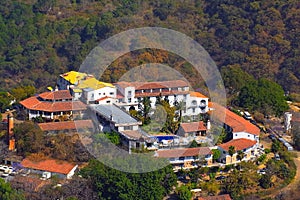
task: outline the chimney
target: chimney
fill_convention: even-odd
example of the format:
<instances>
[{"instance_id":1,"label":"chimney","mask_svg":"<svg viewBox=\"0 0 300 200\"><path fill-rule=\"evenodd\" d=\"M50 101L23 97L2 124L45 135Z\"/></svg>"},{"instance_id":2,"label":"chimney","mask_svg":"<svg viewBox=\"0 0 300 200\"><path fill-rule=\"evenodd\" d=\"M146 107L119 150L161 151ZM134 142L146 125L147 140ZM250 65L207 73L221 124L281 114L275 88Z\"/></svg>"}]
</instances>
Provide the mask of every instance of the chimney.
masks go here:
<instances>
[{"instance_id":1,"label":"chimney","mask_svg":"<svg viewBox=\"0 0 300 200\"><path fill-rule=\"evenodd\" d=\"M207 123L206 127L207 125L207 130L210 130L211 128L211 123L209 119L207 122Z\"/></svg>"},{"instance_id":2,"label":"chimney","mask_svg":"<svg viewBox=\"0 0 300 200\"><path fill-rule=\"evenodd\" d=\"M8 131L7 136L8 140L7 141L9 147L9 151L13 151L15 148L15 142L13 130L14 126L14 122L13 115L10 111L10 113L8 113L7 118L8 120L7 127L8 125L7 130Z\"/></svg>"}]
</instances>

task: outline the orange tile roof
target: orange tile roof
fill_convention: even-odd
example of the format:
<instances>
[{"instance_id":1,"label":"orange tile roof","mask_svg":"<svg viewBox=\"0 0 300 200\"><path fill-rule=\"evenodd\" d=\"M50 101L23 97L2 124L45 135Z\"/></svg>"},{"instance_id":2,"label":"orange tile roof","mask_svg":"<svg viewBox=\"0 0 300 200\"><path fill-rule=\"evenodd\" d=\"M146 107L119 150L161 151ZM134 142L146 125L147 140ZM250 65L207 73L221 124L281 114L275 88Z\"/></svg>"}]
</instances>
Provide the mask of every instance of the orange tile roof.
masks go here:
<instances>
[{"instance_id":1,"label":"orange tile roof","mask_svg":"<svg viewBox=\"0 0 300 200\"><path fill-rule=\"evenodd\" d=\"M190 96L193 97L205 98L209 98L208 97L200 93L201 92L190 91Z\"/></svg>"},{"instance_id":2,"label":"orange tile roof","mask_svg":"<svg viewBox=\"0 0 300 200\"><path fill-rule=\"evenodd\" d=\"M213 108L215 109L213 112L213 116L217 118L217 119L231 127L233 130L233 132L244 132L242 131L255 135L259 135L260 133L260 129L249 121L231 111L215 103L213 103ZM225 117L225 122L224 120Z\"/></svg>"},{"instance_id":3,"label":"orange tile roof","mask_svg":"<svg viewBox=\"0 0 300 200\"><path fill-rule=\"evenodd\" d=\"M21 105L30 110L34 110L50 112L68 111L77 110L84 110L86 109L86 105L80 101L65 101L53 102L41 101L35 97L30 97L20 102Z\"/></svg>"},{"instance_id":4,"label":"orange tile roof","mask_svg":"<svg viewBox=\"0 0 300 200\"><path fill-rule=\"evenodd\" d=\"M229 142L218 145L218 146L227 151L228 151L230 146L234 146L236 151L238 151L254 146L257 142L252 140L241 138L239 139L234 139L229 141Z\"/></svg>"},{"instance_id":5,"label":"orange tile roof","mask_svg":"<svg viewBox=\"0 0 300 200\"><path fill-rule=\"evenodd\" d=\"M87 128L93 128L93 124L91 120L77 120L75 121L71 121L55 122L43 123L39 123L38 126L42 129L40 130L47 131L66 130L73 130Z\"/></svg>"},{"instance_id":6,"label":"orange tile roof","mask_svg":"<svg viewBox=\"0 0 300 200\"><path fill-rule=\"evenodd\" d=\"M72 99L72 97L69 90L59 90L57 91L45 92L38 95L40 97L44 99L56 100L63 99Z\"/></svg>"},{"instance_id":7,"label":"orange tile roof","mask_svg":"<svg viewBox=\"0 0 300 200\"><path fill-rule=\"evenodd\" d=\"M170 91L166 92L151 92L153 93L149 92L139 93L135 93L135 97L146 97L161 96L159 95L164 96L176 95L183 94L187 94L190 92L188 91Z\"/></svg>"},{"instance_id":8,"label":"orange tile roof","mask_svg":"<svg viewBox=\"0 0 300 200\"><path fill-rule=\"evenodd\" d=\"M208 155L212 154L211 150L207 147L199 147L195 148L189 148L173 149L163 150L159 150L155 153L157 153L157 157L166 158L174 158L190 156L207 155Z\"/></svg>"},{"instance_id":9,"label":"orange tile roof","mask_svg":"<svg viewBox=\"0 0 300 200\"><path fill-rule=\"evenodd\" d=\"M225 195L212 196L202 197L198 197L198 200L232 200L229 194L223 194Z\"/></svg>"},{"instance_id":10,"label":"orange tile roof","mask_svg":"<svg viewBox=\"0 0 300 200\"><path fill-rule=\"evenodd\" d=\"M169 81L164 81L146 82L125 82L125 81L114 83L119 86L124 88L127 87L135 87L135 89L152 89L165 88L182 87L187 87L189 86L187 82L183 80L173 80Z\"/></svg>"},{"instance_id":11,"label":"orange tile roof","mask_svg":"<svg viewBox=\"0 0 300 200\"><path fill-rule=\"evenodd\" d=\"M207 130L205 126L204 125L203 121L198 121L200 122L183 123L180 124L180 125L186 133L187 132L192 132L201 131L205 131Z\"/></svg>"},{"instance_id":12,"label":"orange tile roof","mask_svg":"<svg viewBox=\"0 0 300 200\"><path fill-rule=\"evenodd\" d=\"M36 162L32 161L27 158L25 158L21 163L22 166L26 168L34 169L39 170L51 172L63 174L68 174L76 165L65 161L50 159L45 160Z\"/></svg>"}]
</instances>

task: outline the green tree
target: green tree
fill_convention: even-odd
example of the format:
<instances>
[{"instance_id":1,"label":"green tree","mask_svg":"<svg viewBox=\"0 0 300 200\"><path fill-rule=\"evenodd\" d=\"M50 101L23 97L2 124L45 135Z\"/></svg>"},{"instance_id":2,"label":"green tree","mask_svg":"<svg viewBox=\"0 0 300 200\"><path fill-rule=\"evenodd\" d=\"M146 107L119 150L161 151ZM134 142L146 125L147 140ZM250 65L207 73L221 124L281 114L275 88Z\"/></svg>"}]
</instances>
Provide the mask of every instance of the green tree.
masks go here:
<instances>
[{"instance_id":1,"label":"green tree","mask_svg":"<svg viewBox=\"0 0 300 200\"><path fill-rule=\"evenodd\" d=\"M14 190L13 190L9 184L10 183L4 183L6 182L2 179L0 179L0 199L3 200L25 200L25 197L21 193Z\"/></svg>"},{"instance_id":2,"label":"green tree","mask_svg":"<svg viewBox=\"0 0 300 200\"><path fill-rule=\"evenodd\" d=\"M221 151L217 149L212 149L213 155L213 161L215 161L219 159L221 155Z\"/></svg>"},{"instance_id":3,"label":"green tree","mask_svg":"<svg viewBox=\"0 0 300 200\"><path fill-rule=\"evenodd\" d=\"M241 161L245 156L245 154L242 150L238 150L240 151L237 151L237 159Z\"/></svg>"},{"instance_id":4,"label":"green tree","mask_svg":"<svg viewBox=\"0 0 300 200\"><path fill-rule=\"evenodd\" d=\"M280 142L278 140L274 140L272 143L271 149L273 153L277 153L280 149Z\"/></svg>"},{"instance_id":5,"label":"green tree","mask_svg":"<svg viewBox=\"0 0 300 200\"><path fill-rule=\"evenodd\" d=\"M191 192L189 187L185 185L183 185L178 188L177 189L177 194L179 199L182 200L190 200L192 197L192 192Z\"/></svg>"},{"instance_id":6,"label":"green tree","mask_svg":"<svg viewBox=\"0 0 300 200\"><path fill-rule=\"evenodd\" d=\"M194 140L193 140L189 147L189 148L193 148L198 147L198 143Z\"/></svg>"},{"instance_id":7,"label":"green tree","mask_svg":"<svg viewBox=\"0 0 300 200\"><path fill-rule=\"evenodd\" d=\"M232 157L236 152L236 151L234 146L230 146L228 152L231 157L231 164L232 162Z\"/></svg>"}]
</instances>

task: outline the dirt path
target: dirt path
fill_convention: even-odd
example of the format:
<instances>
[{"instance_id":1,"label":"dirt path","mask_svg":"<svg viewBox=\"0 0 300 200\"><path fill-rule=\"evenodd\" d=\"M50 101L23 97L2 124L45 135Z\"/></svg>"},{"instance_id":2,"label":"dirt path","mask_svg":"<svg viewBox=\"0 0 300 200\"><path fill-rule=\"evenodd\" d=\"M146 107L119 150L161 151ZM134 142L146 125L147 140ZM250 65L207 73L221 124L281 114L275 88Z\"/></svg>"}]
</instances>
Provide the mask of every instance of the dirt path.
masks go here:
<instances>
[{"instance_id":1,"label":"dirt path","mask_svg":"<svg viewBox=\"0 0 300 200\"><path fill-rule=\"evenodd\" d=\"M300 182L300 153L299 151L295 151L296 155L297 153L297 158L294 158L294 161L296 165L297 169L295 177L293 181L287 186L273 194L270 196L274 197L280 194L281 193L287 193L294 190L297 190Z\"/></svg>"}]
</instances>

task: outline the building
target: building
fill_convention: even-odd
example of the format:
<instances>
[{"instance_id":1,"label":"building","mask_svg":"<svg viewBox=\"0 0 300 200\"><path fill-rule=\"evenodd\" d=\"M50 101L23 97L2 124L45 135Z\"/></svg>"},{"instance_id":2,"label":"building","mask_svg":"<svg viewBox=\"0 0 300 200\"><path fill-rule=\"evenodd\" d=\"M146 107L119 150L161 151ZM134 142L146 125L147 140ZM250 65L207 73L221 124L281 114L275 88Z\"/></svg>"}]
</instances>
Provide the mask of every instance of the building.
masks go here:
<instances>
[{"instance_id":1,"label":"building","mask_svg":"<svg viewBox=\"0 0 300 200\"><path fill-rule=\"evenodd\" d=\"M228 164L232 162L236 162L238 161L236 157L239 150L245 153L244 160L248 160L253 157L258 153L257 149L259 146L259 139L260 129L249 121L229 110L213 102L212 106L213 110L212 111L213 119L215 123L223 123L224 127L228 133L232 134L232 140L226 143L219 145L218 148L221 152L221 158L222 162ZM235 148L236 153L232 157L232 161L228 151L230 146L236 147Z\"/></svg>"},{"instance_id":2,"label":"building","mask_svg":"<svg viewBox=\"0 0 300 200\"><path fill-rule=\"evenodd\" d=\"M112 84L99 81L93 77L87 77L79 81L76 85L70 86L70 90L75 100L80 99L87 104L95 104L95 103L103 98L108 97L115 99L117 94L116 87Z\"/></svg>"},{"instance_id":3,"label":"building","mask_svg":"<svg viewBox=\"0 0 300 200\"><path fill-rule=\"evenodd\" d=\"M198 142L199 143L203 142L206 138L206 132L207 130L205 126L203 121L198 121L200 122L193 122L185 123L181 123L177 132L177 135L183 137L190 139L188 140L190 141L194 140Z\"/></svg>"},{"instance_id":4,"label":"building","mask_svg":"<svg viewBox=\"0 0 300 200\"><path fill-rule=\"evenodd\" d=\"M30 97L20 102L20 103L25 109L28 115L29 120L30 119L38 117L41 117L51 121L56 121L67 120L78 116L82 116L84 111L86 110L86 105L80 101L73 101L72 97L69 90L60 90L56 91L45 92L40 94L36 96Z\"/></svg>"},{"instance_id":5,"label":"building","mask_svg":"<svg viewBox=\"0 0 300 200\"><path fill-rule=\"evenodd\" d=\"M220 158L221 162L226 163L224 164L229 164L237 162L244 160L248 160L252 158L255 158L255 156L257 153L257 141L241 138L237 139L234 139L226 143L225 143L218 145L218 149L219 149L221 153L221 157ZM234 148L235 153L231 156L229 153L230 146L233 146ZM238 160L238 153L239 151L243 152L244 157L240 160Z\"/></svg>"},{"instance_id":6,"label":"building","mask_svg":"<svg viewBox=\"0 0 300 200\"><path fill-rule=\"evenodd\" d=\"M177 171L181 169L189 169L196 168L200 166L208 166L212 164L212 151L207 147L199 147L197 148L182 148L174 149L160 150L156 151L155 156L159 158L165 158L169 160L171 165L173 166L173 171Z\"/></svg>"},{"instance_id":7,"label":"building","mask_svg":"<svg viewBox=\"0 0 300 200\"><path fill-rule=\"evenodd\" d=\"M71 179L74 174L76 169L77 169L78 165L70 163L65 161L52 159L48 159L40 161L32 161L27 158L26 157L23 161L22 159L21 165L22 167L27 169L30 170L31 173L42 174L43 172L47 172L51 173L51 176L56 175L60 178L64 178Z\"/></svg>"},{"instance_id":8,"label":"building","mask_svg":"<svg viewBox=\"0 0 300 200\"><path fill-rule=\"evenodd\" d=\"M38 125L42 131L49 133L54 133L65 132L63 133L70 132L75 132L79 131L86 130L93 132L94 127L93 124L92 120L77 120L75 121L70 121L54 122L42 123L38 123Z\"/></svg>"},{"instance_id":9,"label":"building","mask_svg":"<svg viewBox=\"0 0 300 200\"><path fill-rule=\"evenodd\" d=\"M82 80L87 77L94 77L91 75L87 75L89 74L73 71L71 71L60 75L56 83L59 90L68 90L72 85L76 85Z\"/></svg>"},{"instance_id":10,"label":"building","mask_svg":"<svg viewBox=\"0 0 300 200\"><path fill-rule=\"evenodd\" d=\"M128 114L128 113L117 106L113 104L100 104L98 105L90 105L89 107L94 115L95 116L93 119L98 126L99 131L104 132L108 132L115 131L119 133L121 137L124 146L128 147L129 153L133 149L141 149L145 147L152 149L155 141L150 135L140 129L139 127L142 123Z\"/></svg>"},{"instance_id":11,"label":"building","mask_svg":"<svg viewBox=\"0 0 300 200\"><path fill-rule=\"evenodd\" d=\"M151 107L154 108L158 99L165 100L169 102L171 106L174 106L181 102L183 102L182 115L187 116L195 116L208 111L208 97L205 96L198 92L191 92L187 82L183 80L173 80L171 81L143 82L118 82L114 84L117 88L118 92L118 97L119 101L118 105L123 107L127 110L132 109L138 109L138 106L142 99L143 98L148 97L151 103Z\"/></svg>"}]
</instances>

